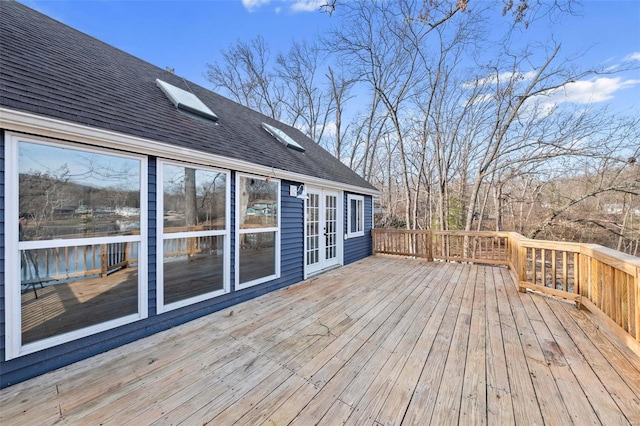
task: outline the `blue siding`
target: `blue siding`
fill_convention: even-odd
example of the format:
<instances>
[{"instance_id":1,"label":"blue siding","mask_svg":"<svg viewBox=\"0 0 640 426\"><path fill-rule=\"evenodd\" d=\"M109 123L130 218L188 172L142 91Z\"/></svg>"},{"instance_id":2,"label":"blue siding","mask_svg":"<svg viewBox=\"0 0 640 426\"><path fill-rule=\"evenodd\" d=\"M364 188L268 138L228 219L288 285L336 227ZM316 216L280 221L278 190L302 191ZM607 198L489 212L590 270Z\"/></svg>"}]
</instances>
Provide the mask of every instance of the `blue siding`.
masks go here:
<instances>
[{"instance_id":1,"label":"blue siding","mask_svg":"<svg viewBox=\"0 0 640 426\"><path fill-rule=\"evenodd\" d=\"M303 222L304 206L304 200L289 196L289 189L290 185L299 185L299 183L284 181L281 186L281 278L286 285L301 281L303 280L304 244L304 226Z\"/></svg>"},{"instance_id":2,"label":"blue siding","mask_svg":"<svg viewBox=\"0 0 640 426\"><path fill-rule=\"evenodd\" d=\"M354 262L371 255L372 251L371 231L372 227L372 196L364 196L364 236L360 237L351 237L344 242L344 264L346 265ZM344 226L343 233L347 234L347 224L348 206L347 199L348 193L345 193L343 202L344 204L344 215L343 220Z\"/></svg>"}]
</instances>

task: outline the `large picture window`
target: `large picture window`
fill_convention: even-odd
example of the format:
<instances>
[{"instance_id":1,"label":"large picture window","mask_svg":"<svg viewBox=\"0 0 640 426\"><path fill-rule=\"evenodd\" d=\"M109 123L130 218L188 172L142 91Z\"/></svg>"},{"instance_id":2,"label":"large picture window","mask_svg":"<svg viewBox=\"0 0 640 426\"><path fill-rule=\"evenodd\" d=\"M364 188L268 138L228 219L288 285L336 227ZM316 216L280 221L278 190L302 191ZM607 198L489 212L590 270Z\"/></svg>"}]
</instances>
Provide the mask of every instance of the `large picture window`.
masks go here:
<instances>
[{"instance_id":1,"label":"large picture window","mask_svg":"<svg viewBox=\"0 0 640 426\"><path fill-rule=\"evenodd\" d=\"M347 214L347 237L355 237L364 236L364 197L350 194L347 198L348 209Z\"/></svg>"},{"instance_id":2,"label":"large picture window","mask_svg":"<svg viewBox=\"0 0 640 426\"><path fill-rule=\"evenodd\" d=\"M229 240L229 199L228 172L182 164L162 161L159 168L159 201L163 214L162 225L158 227L158 241L162 241L162 245L158 249L158 312L174 309L220 295L229 290L228 282Z\"/></svg>"},{"instance_id":3,"label":"large picture window","mask_svg":"<svg viewBox=\"0 0 640 426\"><path fill-rule=\"evenodd\" d=\"M280 221L279 207L280 203L280 182L274 179L252 176L238 175L236 187L237 241L236 287L240 289L276 278L280 275L279 260L280 235L279 237Z\"/></svg>"},{"instance_id":4,"label":"large picture window","mask_svg":"<svg viewBox=\"0 0 640 426\"><path fill-rule=\"evenodd\" d=\"M9 135L7 144L6 223L7 247L6 264L7 326L7 358L11 358L105 330L145 317L147 304L146 289L147 284L145 263L138 260L146 258L146 159L113 151L93 149L36 138Z\"/></svg>"}]
</instances>

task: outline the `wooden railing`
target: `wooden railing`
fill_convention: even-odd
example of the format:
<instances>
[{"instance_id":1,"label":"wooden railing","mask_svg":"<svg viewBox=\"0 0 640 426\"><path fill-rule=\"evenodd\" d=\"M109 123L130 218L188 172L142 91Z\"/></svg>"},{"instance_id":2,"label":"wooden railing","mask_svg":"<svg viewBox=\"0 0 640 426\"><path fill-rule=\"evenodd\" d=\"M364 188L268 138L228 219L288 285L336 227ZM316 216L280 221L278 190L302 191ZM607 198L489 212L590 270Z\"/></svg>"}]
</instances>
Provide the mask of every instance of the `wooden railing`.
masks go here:
<instances>
[{"instance_id":1,"label":"wooden railing","mask_svg":"<svg viewBox=\"0 0 640 426\"><path fill-rule=\"evenodd\" d=\"M380 253L405 256L423 257L430 261L433 261L432 239L432 235L431 231L419 230L381 229L373 229L372 232L373 249L374 253Z\"/></svg>"},{"instance_id":2,"label":"wooden railing","mask_svg":"<svg viewBox=\"0 0 640 426\"><path fill-rule=\"evenodd\" d=\"M21 282L23 286L27 286L91 276L100 276L104 277L115 271L137 263L137 245L126 242L117 242L48 248L24 251L21 260ZM211 244L205 238L195 237L182 237L174 239L168 239L163 242L165 257L193 256L211 250ZM169 232L201 231L208 229L202 226L181 227L167 228ZM137 235L140 231L131 231L125 235Z\"/></svg>"},{"instance_id":3,"label":"wooden railing","mask_svg":"<svg viewBox=\"0 0 640 426\"><path fill-rule=\"evenodd\" d=\"M128 267L131 263L136 261L132 245L126 242L108 243L38 249L23 252L21 263L21 281L23 285L39 284L43 283L97 275L106 276L115 270Z\"/></svg>"},{"instance_id":4,"label":"wooden railing","mask_svg":"<svg viewBox=\"0 0 640 426\"><path fill-rule=\"evenodd\" d=\"M528 239L516 233L506 232L479 232L373 229L372 236L374 253L419 257L429 260L462 262L493 265L507 265L520 291L532 290L574 301L579 307L588 309L598 317L633 350L640 355L640 258L624 254L598 245L536 240Z\"/></svg>"}]
</instances>

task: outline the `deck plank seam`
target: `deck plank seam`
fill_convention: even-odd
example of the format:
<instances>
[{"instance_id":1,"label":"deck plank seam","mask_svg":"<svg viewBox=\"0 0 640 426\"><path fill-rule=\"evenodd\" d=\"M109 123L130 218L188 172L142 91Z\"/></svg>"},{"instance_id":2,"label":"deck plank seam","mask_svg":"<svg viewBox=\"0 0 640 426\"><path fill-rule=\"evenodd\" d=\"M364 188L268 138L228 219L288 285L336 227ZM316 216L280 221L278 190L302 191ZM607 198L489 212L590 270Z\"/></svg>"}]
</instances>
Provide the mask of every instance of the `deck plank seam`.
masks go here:
<instances>
[{"instance_id":1,"label":"deck plank seam","mask_svg":"<svg viewBox=\"0 0 640 426\"><path fill-rule=\"evenodd\" d=\"M612 372L613 371L619 382L623 383L625 388L619 388L613 389L608 384L611 380L605 380L605 372L595 369L591 362L586 362L591 356L587 354L578 342L576 336L566 328L565 324L557 315L557 311L550 307L550 311L567 332L568 337L572 342L578 352L588 366L590 370L597 379L603 388L608 392L611 399L630 424L640 423L640 408L637 409L636 419L630 419L628 413L627 408L620 404L624 402L619 394L630 392L635 398L636 407L640 407L640 395L631 388L623 375L607 361L607 364ZM584 335L586 343L601 356L603 360L608 360L608 355L602 352L601 348L587 335L583 332L580 326L568 312L567 307L560 305L564 312L566 312L572 324ZM592 404L593 403L585 389L583 384L579 381L581 387ZM579 311L579 314L588 317L583 311ZM550 301L542 301L549 306ZM608 422L605 420L601 419L604 424ZM636 378L640 381L640 374ZM618 349L613 344L614 350ZM600 417L597 409L596 414ZM568 309L575 309L572 306ZM555 300L553 302L557 304Z\"/></svg>"},{"instance_id":2,"label":"deck plank seam","mask_svg":"<svg viewBox=\"0 0 640 426\"><path fill-rule=\"evenodd\" d=\"M446 307L437 330L424 363L423 364L418 379L410 397L403 416L402 419L401 424L405 423L408 411L415 399L418 387L417 385L423 377L430 357L433 350L433 346L445 322L444 320L458 290L458 287L462 285L462 274L459 266L455 264L452 276L455 280L452 278L447 281L449 285L456 283L452 290L450 298L447 301ZM441 383L442 374L435 378L438 382L438 387L434 396L434 402L437 397L437 392ZM433 414L433 410L430 411L427 423L429 423ZM447 357L451 344L451 340L447 348Z\"/></svg>"}]
</instances>

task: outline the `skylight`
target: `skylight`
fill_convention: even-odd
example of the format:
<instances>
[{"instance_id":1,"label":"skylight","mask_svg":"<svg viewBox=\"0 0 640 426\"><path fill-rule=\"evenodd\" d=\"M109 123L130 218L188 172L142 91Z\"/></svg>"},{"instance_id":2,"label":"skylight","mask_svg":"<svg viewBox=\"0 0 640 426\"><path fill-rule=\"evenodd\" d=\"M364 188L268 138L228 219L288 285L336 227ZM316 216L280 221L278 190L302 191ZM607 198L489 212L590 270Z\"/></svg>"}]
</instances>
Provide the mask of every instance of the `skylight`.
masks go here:
<instances>
[{"instance_id":1,"label":"skylight","mask_svg":"<svg viewBox=\"0 0 640 426\"><path fill-rule=\"evenodd\" d=\"M155 79L157 85L177 108L187 111L212 120L217 121L218 117L194 94L172 85L159 79Z\"/></svg>"},{"instance_id":2,"label":"skylight","mask_svg":"<svg viewBox=\"0 0 640 426\"><path fill-rule=\"evenodd\" d=\"M296 142L283 131L275 127L263 122L262 127L274 137L279 141L286 146L299 151L303 152L306 150Z\"/></svg>"}]
</instances>

